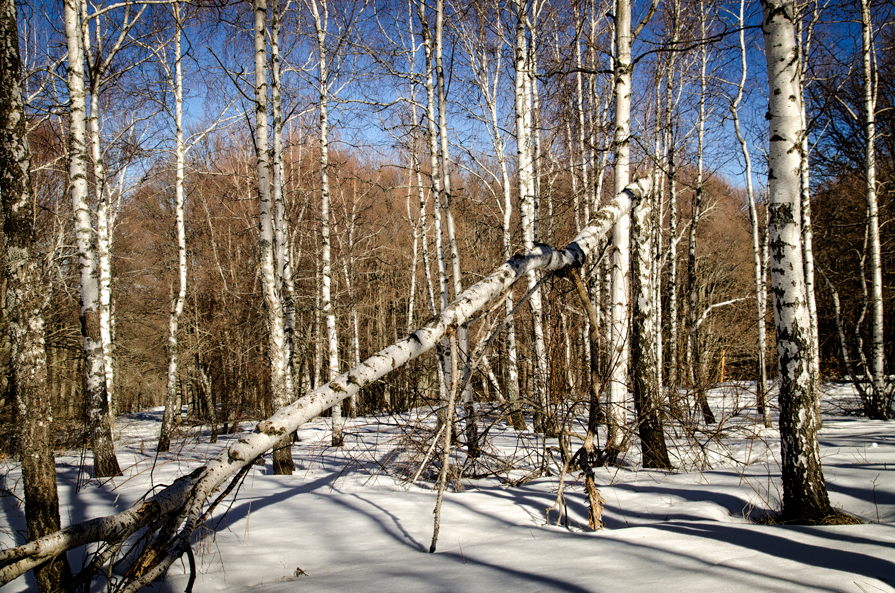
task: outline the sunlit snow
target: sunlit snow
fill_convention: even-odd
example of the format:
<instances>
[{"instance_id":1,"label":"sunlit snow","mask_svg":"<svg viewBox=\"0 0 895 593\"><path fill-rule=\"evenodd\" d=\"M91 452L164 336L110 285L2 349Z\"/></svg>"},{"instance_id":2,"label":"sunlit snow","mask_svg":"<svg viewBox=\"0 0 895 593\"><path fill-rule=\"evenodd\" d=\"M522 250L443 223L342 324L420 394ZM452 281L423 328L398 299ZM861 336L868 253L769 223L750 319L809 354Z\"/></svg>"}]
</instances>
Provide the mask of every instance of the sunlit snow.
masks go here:
<instances>
[{"instance_id":1,"label":"sunlit snow","mask_svg":"<svg viewBox=\"0 0 895 593\"><path fill-rule=\"evenodd\" d=\"M362 418L346 423L346 448L332 449L325 419L303 425L294 453L297 470L293 476L272 476L270 460L252 470L234 498L224 503L193 540L197 569L194 591L377 591L400 592L533 591L707 591L895 591L895 474L887 465L895 462L895 423L868 420L855 415L860 404L848 385L824 385L824 421L820 439L822 460L832 504L863 519L864 526L804 527L758 525L753 521L780 507L779 438L776 428L766 430L756 416L750 386L732 384L713 389L709 398L721 426L686 429L677 424L667 428L674 473L640 469L635 439L621 465L596 469L597 486L605 500L605 531L588 531L586 500L578 473L565 476L565 517L553 509L548 526L545 512L556 502L561 461L556 441L545 443L532 433L518 435L492 414L484 463L467 471L492 474L486 478L454 480L445 498L437 554L427 554L432 532L437 455L413 487L406 483L418 468L434 430L434 420L422 413ZM56 458L64 525L124 509L149 490L161 487L221 450L235 435L222 436L216 445L207 444L208 427L184 428L170 454L154 456L162 409L121 417L116 424L118 455L126 476L99 483L80 473L81 453L73 452ZM3 497L0 540L4 547L23 542L23 510L14 496ZM186 559L172 568L155 591L183 591L188 580ZM21 497L20 469L8 459L2 469L4 489ZM6 586L7 591L35 590L31 574ZM525 481L532 471L545 464L552 474ZM69 554L75 570L82 565L81 552ZM241 428L249 431L255 424L243 421Z\"/></svg>"}]
</instances>

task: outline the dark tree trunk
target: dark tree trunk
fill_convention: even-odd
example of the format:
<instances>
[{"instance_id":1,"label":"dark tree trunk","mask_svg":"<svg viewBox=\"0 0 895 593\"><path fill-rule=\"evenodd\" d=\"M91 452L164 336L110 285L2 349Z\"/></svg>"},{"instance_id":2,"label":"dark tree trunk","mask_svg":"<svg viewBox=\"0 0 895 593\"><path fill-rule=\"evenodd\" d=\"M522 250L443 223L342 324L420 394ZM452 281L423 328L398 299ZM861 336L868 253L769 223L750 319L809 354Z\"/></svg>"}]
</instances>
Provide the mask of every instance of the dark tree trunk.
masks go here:
<instances>
[{"instance_id":1,"label":"dark tree trunk","mask_svg":"<svg viewBox=\"0 0 895 593\"><path fill-rule=\"evenodd\" d=\"M13 382L15 387L28 540L32 541L58 530L60 526L54 456L52 446L51 417L42 313L46 304L46 292L38 259L33 255L33 196L30 180L30 152L27 146L15 4L13 0L3 0L0 10L0 136L0 197L2 201L5 267L7 286L5 308L12 351ZM64 554L34 570L40 591L60 591L72 574Z\"/></svg>"}]
</instances>

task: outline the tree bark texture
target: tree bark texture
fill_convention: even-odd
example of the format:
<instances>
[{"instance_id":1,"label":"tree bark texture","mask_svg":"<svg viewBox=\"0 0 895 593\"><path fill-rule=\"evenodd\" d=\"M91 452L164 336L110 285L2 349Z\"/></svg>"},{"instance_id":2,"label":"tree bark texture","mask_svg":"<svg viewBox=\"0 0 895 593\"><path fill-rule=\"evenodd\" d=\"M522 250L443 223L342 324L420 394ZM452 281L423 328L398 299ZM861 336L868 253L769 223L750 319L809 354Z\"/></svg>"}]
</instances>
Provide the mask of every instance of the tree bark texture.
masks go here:
<instances>
[{"instance_id":1,"label":"tree bark texture","mask_svg":"<svg viewBox=\"0 0 895 593\"><path fill-rule=\"evenodd\" d=\"M164 452L169 450L175 414L180 415L180 409L174 410L178 377L179 355L179 342L178 329L186 297L187 267L184 210L184 186L185 152L182 123L183 107L182 54L182 25L179 2L172 7L177 29L175 36L174 100L175 104L175 211L175 226L178 254L178 289L172 301L169 321L168 344L168 369L165 404L157 451Z\"/></svg>"},{"instance_id":2,"label":"tree bark texture","mask_svg":"<svg viewBox=\"0 0 895 593\"><path fill-rule=\"evenodd\" d=\"M291 378L287 363L287 346L279 277L276 266L274 220L274 205L272 200L268 134L267 97L268 90L267 77L266 38L267 0L254 0L255 133L260 223L259 244L262 287L268 323L268 352L271 368L271 399L272 409L278 409L290 403L293 398ZM291 456L291 443L284 442L275 450L273 468L277 475L291 475L294 465Z\"/></svg>"},{"instance_id":3,"label":"tree bark texture","mask_svg":"<svg viewBox=\"0 0 895 593\"><path fill-rule=\"evenodd\" d=\"M781 450L783 490L783 514L788 520L823 521L831 512L817 444L818 418L816 385L811 372L811 338L806 297L801 245L800 148L801 136L800 89L794 27L795 11L792 0L762 0L764 39L770 85L769 120L769 200L770 260L778 355Z\"/></svg>"},{"instance_id":4,"label":"tree bark texture","mask_svg":"<svg viewBox=\"0 0 895 593\"><path fill-rule=\"evenodd\" d=\"M121 475L112 438L100 314L100 296L96 249L90 209L87 203L88 190L86 134L86 96L84 80L84 58L80 8L77 0L66 0L64 4L65 25L68 49L69 131L69 185L75 215L76 237L80 272L81 326L85 359L88 425L94 458L94 473L98 478Z\"/></svg>"},{"instance_id":5,"label":"tree bark texture","mask_svg":"<svg viewBox=\"0 0 895 593\"><path fill-rule=\"evenodd\" d=\"M24 486L27 539L33 541L60 529L60 521L51 425L52 415L48 385L43 312L47 303L45 280L34 250L33 214L34 200L30 176L30 152L27 143L16 6L14 0L4 0L0 6L0 135L0 200L2 204L6 288L5 315L9 330L21 465ZM66 556L59 556L34 570L40 591L60 591L71 575Z\"/></svg>"},{"instance_id":6,"label":"tree bark texture","mask_svg":"<svg viewBox=\"0 0 895 593\"><path fill-rule=\"evenodd\" d=\"M867 218L867 232L870 255L870 270L871 348L870 357L871 395L868 408L865 412L870 418L879 419L890 418L892 414L890 397L886 390L885 359L882 261L876 172L875 141L876 86L874 72L874 51L872 37L872 23L870 11L870 0L861 0L862 28L863 98L864 125L866 137L865 154L865 162Z\"/></svg>"},{"instance_id":7,"label":"tree bark texture","mask_svg":"<svg viewBox=\"0 0 895 593\"><path fill-rule=\"evenodd\" d=\"M620 217L613 228L612 235L613 244L611 298L611 327L609 393L607 409L609 432L607 439L608 450L617 452L621 450L627 413L628 374L630 351L629 333L630 323L628 308L630 284L630 215ZM614 193L620 196L630 177L630 120L632 73L633 67L631 59L631 6L629 0L616 0L615 40L616 46L614 92L615 105L614 158Z\"/></svg>"},{"instance_id":8,"label":"tree bark texture","mask_svg":"<svg viewBox=\"0 0 895 593\"><path fill-rule=\"evenodd\" d=\"M642 463L644 468L670 469L671 465L665 441L662 418L662 395L658 369L658 360L654 346L655 329L652 311L653 303L653 293L650 279L652 259L650 245L651 234L650 223L651 212L650 199L644 199L633 209L632 222L632 277L633 281L632 348L633 392L641 443Z\"/></svg>"}]
</instances>

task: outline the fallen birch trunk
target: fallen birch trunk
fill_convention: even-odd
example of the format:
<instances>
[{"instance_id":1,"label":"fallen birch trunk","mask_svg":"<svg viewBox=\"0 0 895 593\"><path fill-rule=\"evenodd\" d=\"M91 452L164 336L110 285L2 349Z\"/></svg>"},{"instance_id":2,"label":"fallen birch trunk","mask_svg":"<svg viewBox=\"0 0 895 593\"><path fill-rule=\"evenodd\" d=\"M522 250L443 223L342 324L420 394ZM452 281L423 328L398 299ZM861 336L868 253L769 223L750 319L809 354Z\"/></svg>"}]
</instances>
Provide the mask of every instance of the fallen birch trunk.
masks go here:
<instances>
[{"instance_id":1,"label":"fallen birch trunk","mask_svg":"<svg viewBox=\"0 0 895 593\"><path fill-rule=\"evenodd\" d=\"M435 347L443 337L455 331L493 299L499 297L530 271L554 272L570 267L579 267L620 217L628 213L636 202L648 195L652 178L648 176L629 186L601 209L568 246L561 250L539 244L528 254L517 254L481 281L466 290L440 314L406 337L372 356L334 380L283 408L257 425L255 433L233 444L216 458L154 495L118 514L82 522L18 547L0 551L0 587L61 553L91 543L104 542L97 554L102 561L121 554L114 553L134 534L146 526L155 537L143 535L144 548L129 567L116 567L117 573L126 575L122 591L134 591L160 577L174 561L189 550L190 537L234 483L203 512L206 503L226 481L241 477L240 470L275 446L283 436L402 365ZM74 580L82 582L91 579L103 564L93 561Z\"/></svg>"}]
</instances>

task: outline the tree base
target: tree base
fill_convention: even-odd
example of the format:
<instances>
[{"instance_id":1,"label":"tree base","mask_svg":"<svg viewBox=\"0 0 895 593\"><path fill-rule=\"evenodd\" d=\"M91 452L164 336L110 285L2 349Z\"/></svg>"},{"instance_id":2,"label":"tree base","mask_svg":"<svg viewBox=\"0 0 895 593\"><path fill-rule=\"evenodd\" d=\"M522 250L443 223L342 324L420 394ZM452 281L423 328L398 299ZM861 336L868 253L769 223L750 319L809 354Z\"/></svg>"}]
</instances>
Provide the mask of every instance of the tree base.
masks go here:
<instances>
[{"instance_id":1,"label":"tree base","mask_svg":"<svg viewBox=\"0 0 895 593\"><path fill-rule=\"evenodd\" d=\"M757 521L758 524L767 525L803 525L818 526L841 525L860 525L864 522L858 518L844 512L836 510L832 510L829 514L821 517L811 517L804 515L787 514L783 513L773 514L766 515Z\"/></svg>"}]
</instances>

